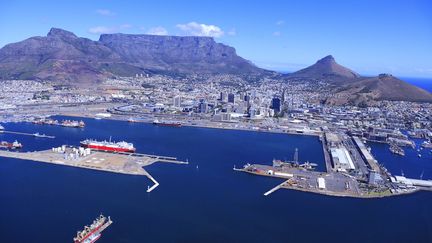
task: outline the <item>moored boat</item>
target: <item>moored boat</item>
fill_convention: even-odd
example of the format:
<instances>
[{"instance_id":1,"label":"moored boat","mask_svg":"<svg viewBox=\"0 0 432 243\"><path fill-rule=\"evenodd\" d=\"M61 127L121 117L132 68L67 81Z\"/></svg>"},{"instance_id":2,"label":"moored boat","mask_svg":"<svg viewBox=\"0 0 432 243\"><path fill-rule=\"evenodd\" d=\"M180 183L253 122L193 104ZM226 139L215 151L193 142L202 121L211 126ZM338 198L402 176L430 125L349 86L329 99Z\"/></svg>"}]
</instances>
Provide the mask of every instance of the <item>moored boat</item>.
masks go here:
<instances>
[{"instance_id":1,"label":"moored boat","mask_svg":"<svg viewBox=\"0 0 432 243\"><path fill-rule=\"evenodd\" d=\"M181 123L177 122L170 122L160 121L156 119L156 120L153 121L153 123L154 125L163 126L181 127L182 125Z\"/></svg>"}]
</instances>

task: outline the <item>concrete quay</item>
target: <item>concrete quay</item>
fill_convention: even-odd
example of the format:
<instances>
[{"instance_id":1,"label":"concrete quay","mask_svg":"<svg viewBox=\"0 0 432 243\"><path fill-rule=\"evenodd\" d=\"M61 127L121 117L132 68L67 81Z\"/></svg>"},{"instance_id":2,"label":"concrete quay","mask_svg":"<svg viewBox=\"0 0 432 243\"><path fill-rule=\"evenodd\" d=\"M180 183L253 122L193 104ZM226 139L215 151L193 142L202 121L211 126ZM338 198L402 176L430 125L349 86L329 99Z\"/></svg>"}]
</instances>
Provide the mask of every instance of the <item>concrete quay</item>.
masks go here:
<instances>
[{"instance_id":1,"label":"concrete quay","mask_svg":"<svg viewBox=\"0 0 432 243\"><path fill-rule=\"evenodd\" d=\"M127 153L113 153L97 151L92 151L89 155L77 157L70 157L67 153L55 152L52 150L47 150L31 152L16 152L0 150L0 157L28 160L45 163L69 166L87 169L124 174L146 176L155 184L146 191L150 192L158 186L159 184L143 167L150 165L156 162L163 162L181 164L188 164L188 162L179 161L173 157Z\"/></svg>"}]
</instances>

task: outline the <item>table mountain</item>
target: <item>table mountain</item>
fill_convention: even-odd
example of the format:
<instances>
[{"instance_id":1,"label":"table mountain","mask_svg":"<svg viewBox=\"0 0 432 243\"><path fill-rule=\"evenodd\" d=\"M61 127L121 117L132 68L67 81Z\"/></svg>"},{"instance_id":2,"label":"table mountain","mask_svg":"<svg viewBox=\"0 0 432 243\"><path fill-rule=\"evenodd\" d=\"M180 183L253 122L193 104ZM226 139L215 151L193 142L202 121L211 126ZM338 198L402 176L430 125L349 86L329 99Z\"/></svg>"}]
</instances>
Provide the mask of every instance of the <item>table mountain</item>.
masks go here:
<instances>
[{"instance_id":1,"label":"table mountain","mask_svg":"<svg viewBox=\"0 0 432 243\"><path fill-rule=\"evenodd\" d=\"M229 46L215 42L213 38L207 37L193 37L118 34L103 34L98 41L78 37L71 32L53 27L45 37L32 37L21 42L9 44L0 49L0 79L41 79L78 82L90 82L103 79L110 76L132 76L138 73L148 72L209 73L260 73L264 71L237 55L235 49Z\"/></svg>"}]
</instances>

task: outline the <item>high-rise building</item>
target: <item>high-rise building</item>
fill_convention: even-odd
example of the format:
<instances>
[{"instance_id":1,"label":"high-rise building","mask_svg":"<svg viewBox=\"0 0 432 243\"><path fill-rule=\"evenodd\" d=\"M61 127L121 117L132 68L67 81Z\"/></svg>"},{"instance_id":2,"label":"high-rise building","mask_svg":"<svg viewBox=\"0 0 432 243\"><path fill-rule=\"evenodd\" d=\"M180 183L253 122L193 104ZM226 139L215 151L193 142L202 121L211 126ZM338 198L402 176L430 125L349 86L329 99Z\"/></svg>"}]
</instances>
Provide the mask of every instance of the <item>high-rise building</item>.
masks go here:
<instances>
[{"instance_id":1,"label":"high-rise building","mask_svg":"<svg viewBox=\"0 0 432 243\"><path fill-rule=\"evenodd\" d=\"M250 118L254 118L256 114L256 109L254 107L250 107L249 112L249 116Z\"/></svg>"},{"instance_id":2,"label":"high-rise building","mask_svg":"<svg viewBox=\"0 0 432 243\"><path fill-rule=\"evenodd\" d=\"M231 103L235 103L235 95L233 93L229 93L228 96L228 102Z\"/></svg>"},{"instance_id":3,"label":"high-rise building","mask_svg":"<svg viewBox=\"0 0 432 243\"><path fill-rule=\"evenodd\" d=\"M227 100L227 93L225 92L220 92L220 100L224 102L228 101Z\"/></svg>"},{"instance_id":4,"label":"high-rise building","mask_svg":"<svg viewBox=\"0 0 432 243\"><path fill-rule=\"evenodd\" d=\"M274 111L275 113L279 113L281 110L281 101L279 97L274 97L272 100L271 107Z\"/></svg>"},{"instance_id":5,"label":"high-rise building","mask_svg":"<svg viewBox=\"0 0 432 243\"><path fill-rule=\"evenodd\" d=\"M200 113L207 113L207 102L203 99L201 100L200 101L200 102L198 106L198 109Z\"/></svg>"},{"instance_id":6,"label":"high-rise building","mask_svg":"<svg viewBox=\"0 0 432 243\"><path fill-rule=\"evenodd\" d=\"M250 96L246 94L244 97L244 101L249 102L250 100Z\"/></svg>"},{"instance_id":7,"label":"high-rise building","mask_svg":"<svg viewBox=\"0 0 432 243\"><path fill-rule=\"evenodd\" d=\"M176 107L181 107L181 97L179 96L175 96L173 99L173 106Z\"/></svg>"}]
</instances>

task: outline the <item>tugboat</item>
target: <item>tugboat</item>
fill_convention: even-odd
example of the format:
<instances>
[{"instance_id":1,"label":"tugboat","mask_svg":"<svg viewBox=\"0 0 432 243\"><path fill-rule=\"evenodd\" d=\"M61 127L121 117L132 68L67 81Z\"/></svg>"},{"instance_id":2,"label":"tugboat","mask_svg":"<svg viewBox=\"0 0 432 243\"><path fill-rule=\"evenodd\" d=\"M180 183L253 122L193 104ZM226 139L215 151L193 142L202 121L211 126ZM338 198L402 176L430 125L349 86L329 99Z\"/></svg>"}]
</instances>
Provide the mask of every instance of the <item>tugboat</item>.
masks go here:
<instances>
[{"instance_id":1,"label":"tugboat","mask_svg":"<svg viewBox=\"0 0 432 243\"><path fill-rule=\"evenodd\" d=\"M107 218L101 214L98 218L96 218L90 226L85 226L83 230L82 231L78 231L76 237L74 237L74 243L92 243L98 240L101 236L101 232L106 229L106 228L112 224L112 221L108 215L108 218Z\"/></svg>"},{"instance_id":2,"label":"tugboat","mask_svg":"<svg viewBox=\"0 0 432 243\"><path fill-rule=\"evenodd\" d=\"M55 136L51 136L43 134L41 134L37 132L38 133L34 133L33 135L34 137L45 138L55 138Z\"/></svg>"}]
</instances>

